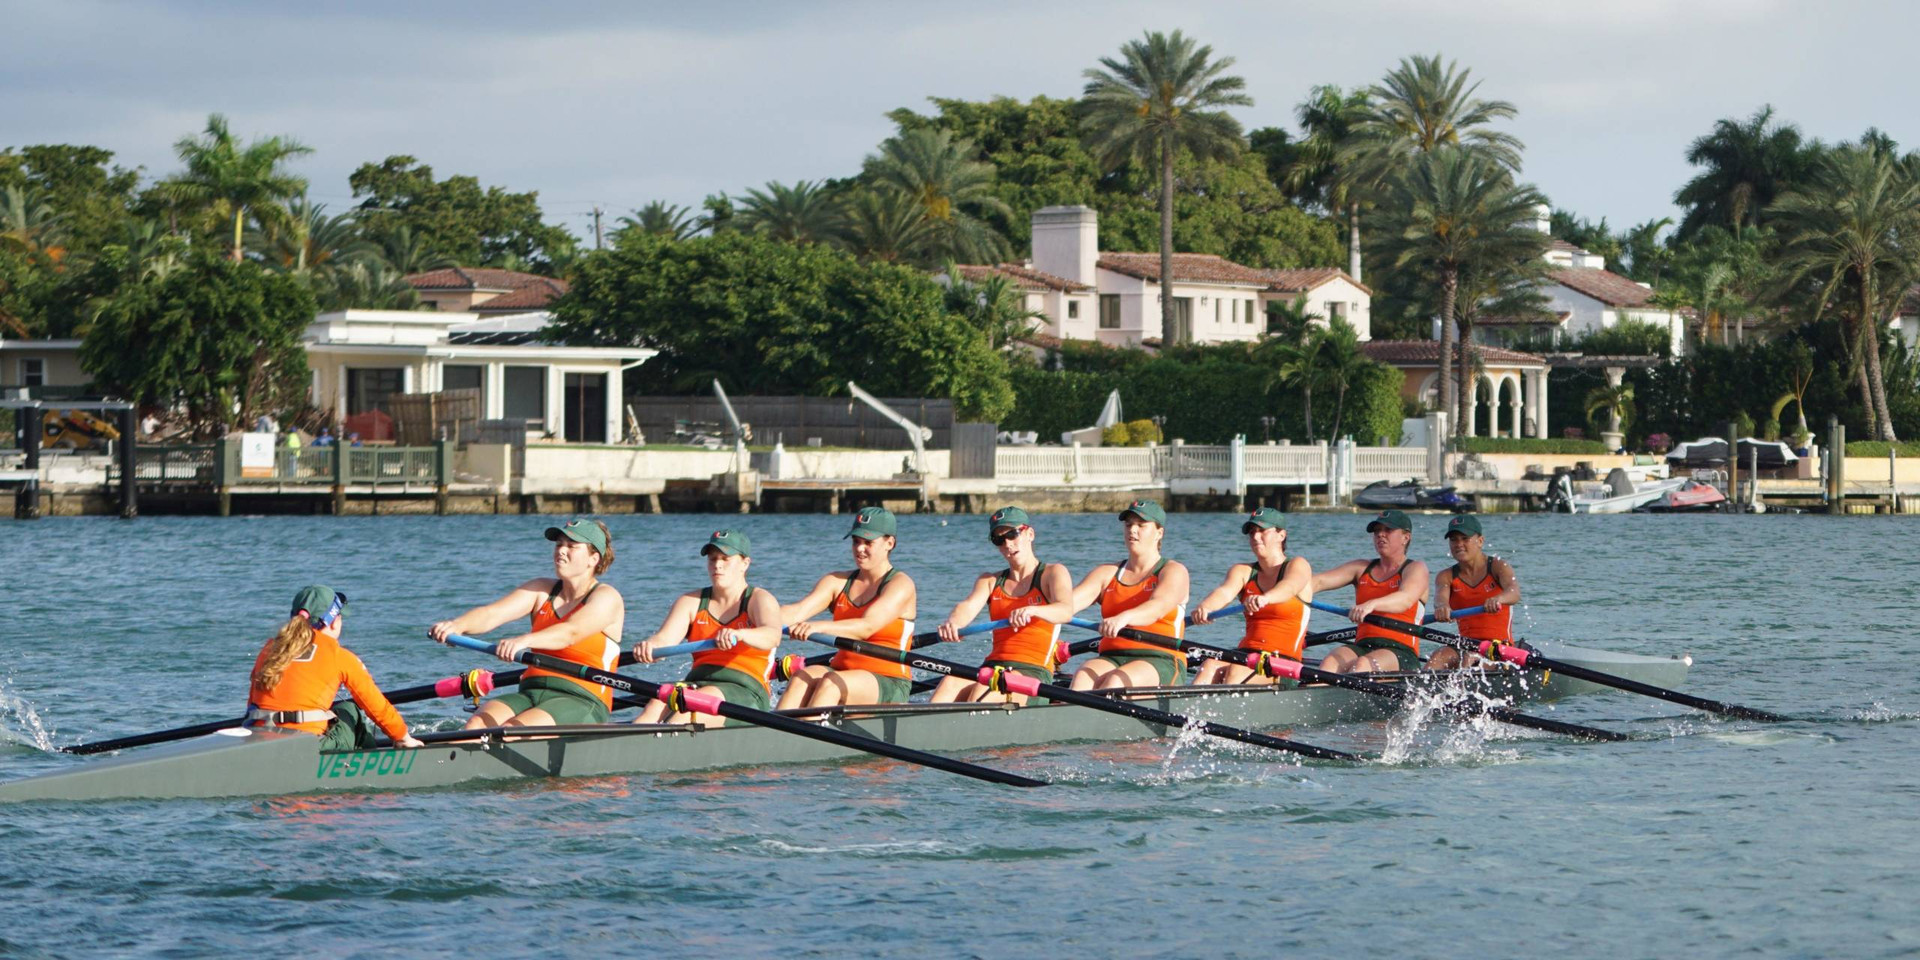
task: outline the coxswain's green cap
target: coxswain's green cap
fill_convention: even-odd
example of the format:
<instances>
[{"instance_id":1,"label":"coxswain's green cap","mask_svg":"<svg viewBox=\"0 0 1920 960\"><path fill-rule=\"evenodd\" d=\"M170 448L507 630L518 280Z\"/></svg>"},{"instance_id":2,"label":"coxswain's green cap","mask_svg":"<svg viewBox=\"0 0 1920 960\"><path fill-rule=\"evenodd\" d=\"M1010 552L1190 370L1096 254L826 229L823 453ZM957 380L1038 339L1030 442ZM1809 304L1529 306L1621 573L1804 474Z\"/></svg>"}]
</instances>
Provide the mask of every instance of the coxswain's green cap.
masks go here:
<instances>
[{"instance_id":1,"label":"coxswain's green cap","mask_svg":"<svg viewBox=\"0 0 1920 960\"><path fill-rule=\"evenodd\" d=\"M1022 526L1031 526L1030 519L1027 513L1022 509L1016 506L1009 506L999 509L990 515L990 532L995 532L1003 528L1009 528L1016 529Z\"/></svg>"},{"instance_id":2,"label":"coxswain's green cap","mask_svg":"<svg viewBox=\"0 0 1920 960\"><path fill-rule=\"evenodd\" d=\"M715 531L699 552L704 557L709 549L716 549L724 554L734 556L750 556L751 550L749 537L744 532L730 529Z\"/></svg>"},{"instance_id":3,"label":"coxswain's green cap","mask_svg":"<svg viewBox=\"0 0 1920 960\"><path fill-rule=\"evenodd\" d=\"M1456 534L1467 536L1483 535L1483 529L1476 516L1468 513L1455 516L1449 521L1444 536L1450 537Z\"/></svg>"},{"instance_id":4,"label":"coxswain's green cap","mask_svg":"<svg viewBox=\"0 0 1920 960\"><path fill-rule=\"evenodd\" d=\"M883 536L891 536L896 534L896 518L891 512L883 507L872 506L863 508L856 514L852 528L842 539L856 537L870 541Z\"/></svg>"},{"instance_id":5,"label":"coxswain's green cap","mask_svg":"<svg viewBox=\"0 0 1920 960\"><path fill-rule=\"evenodd\" d=\"M288 617L304 615L315 629L322 629L333 623L344 611L347 604L347 596L323 585L310 585L303 588L295 595Z\"/></svg>"},{"instance_id":6,"label":"coxswain's green cap","mask_svg":"<svg viewBox=\"0 0 1920 960\"><path fill-rule=\"evenodd\" d=\"M1165 529L1167 522L1167 516L1163 507L1155 501L1137 499L1133 501L1119 515L1120 520L1124 520L1130 515L1137 517L1141 520L1156 523Z\"/></svg>"},{"instance_id":7,"label":"coxswain's green cap","mask_svg":"<svg viewBox=\"0 0 1920 960\"><path fill-rule=\"evenodd\" d=\"M1242 533L1250 534L1257 530L1286 529L1284 514L1272 507L1261 507L1252 512L1242 526Z\"/></svg>"},{"instance_id":8,"label":"coxswain's green cap","mask_svg":"<svg viewBox=\"0 0 1920 960\"><path fill-rule=\"evenodd\" d=\"M563 526L546 528L545 538L551 541L558 541L563 538L577 542L588 544L605 556L608 550L607 537L598 523L589 519L578 518L567 521Z\"/></svg>"},{"instance_id":9,"label":"coxswain's green cap","mask_svg":"<svg viewBox=\"0 0 1920 960\"><path fill-rule=\"evenodd\" d=\"M1367 530L1370 534L1378 526L1411 532L1413 527L1411 519L1402 511L1395 509L1389 509L1381 512L1367 526Z\"/></svg>"}]
</instances>

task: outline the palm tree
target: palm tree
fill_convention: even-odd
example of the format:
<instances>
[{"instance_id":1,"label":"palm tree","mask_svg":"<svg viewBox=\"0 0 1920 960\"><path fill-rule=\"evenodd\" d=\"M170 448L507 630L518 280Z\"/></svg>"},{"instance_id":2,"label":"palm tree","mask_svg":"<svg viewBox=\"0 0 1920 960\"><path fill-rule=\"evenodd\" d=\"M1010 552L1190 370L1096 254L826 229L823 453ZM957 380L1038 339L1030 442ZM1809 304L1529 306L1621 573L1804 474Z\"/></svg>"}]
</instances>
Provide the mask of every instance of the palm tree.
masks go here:
<instances>
[{"instance_id":1,"label":"palm tree","mask_svg":"<svg viewBox=\"0 0 1920 960\"><path fill-rule=\"evenodd\" d=\"M884 262L911 263L923 262L935 239L933 227L910 197L901 191L890 189L860 189L851 195L843 207L839 245L862 258Z\"/></svg>"},{"instance_id":2,"label":"palm tree","mask_svg":"<svg viewBox=\"0 0 1920 960\"><path fill-rule=\"evenodd\" d=\"M1390 177L1413 157L1447 148L1470 148L1495 165L1517 172L1523 145L1512 135L1488 128L1493 121L1513 118L1518 110L1510 101L1477 99L1478 82L1469 83L1470 72L1436 56L1409 56L1366 92L1367 102L1351 122L1351 135L1343 153L1343 162L1359 182L1379 182Z\"/></svg>"},{"instance_id":3,"label":"palm tree","mask_svg":"<svg viewBox=\"0 0 1920 960\"><path fill-rule=\"evenodd\" d=\"M236 261L244 257L243 237L245 221L249 211L261 222L279 218L284 212L277 201L284 197L303 195L307 185L305 179L282 171L287 160L311 153L312 149L286 137L269 137L241 146L232 134L224 115L210 115L203 137L183 137L174 146L186 170L161 184L163 191L178 201L200 205L232 222L231 258Z\"/></svg>"},{"instance_id":4,"label":"palm tree","mask_svg":"<svg viewBox=\"0 0 1920 960\"><path fill-rule=\"evenodd\" d=\"M39 192L30 187L8 186L0 194L0 246L21 253L43 253L56 262L64 255L65 217Z\"/></svg>"},{"instance_id":5,"label":"palm tree","mask_svg":"<svg viewBox=\"0 0 1920 960\"><path fill-rule=\"evenodd\" d=\"M866 158L864 176L878 187L902 192L918 208L931 234L932 254L983 264L1005 259L1010 249L1005 239L982 217L988 212L1011 217L1011 209L995 192L996 172L993 164L976 159L977 149L970 140L954 138L949 131L921 128L905 131L881 143L878 154Z\"/></svg>"},{"instance_id":6,"label":"palm tree","mask_svg":"<svg viewBox=\"0 0 1920 960\"><path fill-rule=\"evenodd\" d=\"M781 241L800 243L826 242L834 236L839 220L837 205L825 182L800 180L789 187L769 180L765 190L749 189L739 203L738 223L741 228Z\"/></svg>"},{"instance_id":7,"label":"palm tree","mask_svg":"<svg viewBox=\"0 0 1920 960\"><path fill-rule=\"evenodd\" d=\"M1746 226L1761 227L1762 211L1782 193L1796 185L1807 173L1812 153L1793 124L1774 124L1774 109L1766 104L1744 121L1728 118L1718 121L1710 134L1694 139L1685 156L1690 165L1704 168L1675 193L1674 203L1687 209L1675 237L1684 242L1709 225L1736 231Z\"/></svg>"},{"instance_id":8,"label":"palm tree","mask_svg":"<svg viewBox=\"0 0 1920 960\"><path fill-rule=\"evenodd\" d=\"M417 309L420 304L416 290L405 278L403 274L379 258L366 258L349 262L317 278L315 293L321 311L352 309L385 309L404 310Z\"/></svg>"},{"instance_id":9,"label":"palm tree","mask_svg":"<svg viewBox=\"0 0 1920 960\"><path fill-rule=\"evenodd\" d=\"M1231 158L1243 147L1241 127L1223 108L1253 105L1243 78L1223 73L1235 62L1233 58L1212 59L1212 49L1176 31L1169 35L1153 31L1122 46L1119 58L1101 58L1102 69L1087 69L1083 121L1087 148L1110 170L1130 161L1150 170L1157 163L1160 173L1160 264L1162 343L1169 347L1176 343L1175 299L1172 295L1174 156L1183 149L1199 160Z\"/></svg>"},{"instance_id":10,"label":"palm tree","mask_svg":"<svg viewBox=\"0 0 1920 960\"><path fill-rule=\"evenodd\" d=\"M967 318L972 325L986 334L994 348L1001 348L1009 341L1034 332L1036 320L1045 322L1047 314L1026 308L1026 292L1010 277L999 273L992 273L978 280L968 280L955 260L946 259L941 266L947 281L944 302L949 311Z\"/></svg>"},{"instance_id":11,"label":"palm tree","mask_svg":"<svg viewBox=\"0 0 1920 960\"><path fill-rule=\"evenodd\" d=\"M1296 193L1315 192L1328 212L1345 212L1348 219L1348 273L1357 283L1362 277L1360 217L1364 197L1378 182L1365 182L1342 167L1341 156L1352 146L1354 126L1370 103L1366 91L1343 92L1337 85L1322 85L1312 88L1308 98L1296 106L1296 119L1306 135L1299 143L1299 159L1287 172L1283 186Z\"/></svg>"},{"instance_id":12,"label":"palm tree","mask_svg":"<svg viewBox=\"0 0 1920 960\"><path fill-rule=\"evenodd\" d=\"M1360 350L1357 330L1344 319L1334 318L1327 328L1315 330L1315 335L1323 342L1320 350L1319 365L1326 382L1331 384L1335 394L1335 411L1331 436L1337 438L1342 435L1345 394L1366 367L1374 362ZM1362 438L1369 441L1376 438Z\"/></svg>"},{"instance_id":13,"label":"palm tree","mask_svg":"<svg viewBox=\"0 0 1920 960\"><path fill-rule=\"evenodd\" d=\"M616 221L621 225L617 233L634 232L647 235L663 236L677 242L691 238L702 228L701 220L690 208L654 201L644 207L636 209L631 217L623 216Z\"/></svg>"},{"instance_id":14,"label":"palm tree","mask_svg":"<svg viewBox=\"0 0 1920 960\"><path fill-rule=\"evenodd\" d=\"M384 234L382 239L381 252L387 264L403 276L456 265L454 259L438 251L425 236L415 234L409 226L404 224Z\"/></svg>"},{"instance_id":15,"label":"palm tree","mask_svg":"<svg viewBox=\"0 0 1920 960\"><path fill-rule=\"evenodd\" d=\"M1326 345L1322 329L1309 323L1302 327L1297 339L1280 336L1265 339L1255 349L1255 356L1270 365L1265 387L1269 394L1278 386L1300 386L1303 396L1303 410L1307 444L1316 441L1312 404L1313 389L1325 380L1320 353ZM1294 313L1311 321L1320 319L1319 314L1304 313L1304 297L1292 304Z\"/></svg>"},{"instance_id":16,"label":"palm tree","mask_svg":"<svg viewBox=\"0 0 1920 960\"><path fill-rule=\"evenodd\" d=\"M1618 444L1623 433L1631 424L1634 411L1634 387L1630 382L1612 386L1598 386L1589 391L1584 400L1584 411L1590 426L1604 437L1614 437L1609 444ZM1608 419L1603 429L1600 420L1602 414Z\"/></svg>"},{"instance_id":17,"label":"palm tree","mask_svg":"<svg viewBox=\"0 0 1920 960\"><path fill-rule=\"evenodd\" d=\"M1887 404L1880 349L1884 314L1905 296L1910 279L1920 265L1920 180L1887 150L1845 144L1823 156L1809 185L1783 194L1769 211L1783 239L1779 254L1790 281L1812 276L1824 279L1818 310L1823 312L1836 291L1849 283L1858 291L1859 301L1853 324L1853 340L1865 366L1866 395L1862 398L1878 421L1878 440L1897 440Z\"/></svg>"},{"instance_id":18,"label":"palm tree","mask_svg":"<svg viewBox=\"0 0 1920 960\"><path fill-rule=\"evenodd\" d=\"M272 267L287 272L326 271L348 260L380 253L378 246L363 237L353 211L332 217L325 213L326 205L310 202L304 195L288 199L285 205L285 216L259 221L248 234L249 245Z\"/></svg>"},{"instance_id":19,"label":"palm tree","mask_svg":"<svg viewBox=\"0 0 1920 960\"><path fill-rule=\"evenodd\" d=\"M1658 286L1665 268L1673 259L1673 249L1659 241L1659 232L1673 225L1671 218L1659 218L1646 221L1625 230L1619 238L1626 275L1633 280Z\"/></svg>"},{"instance_id":20,"label":"palm tree","mask_svg":"<svg viewBox=\"0 0 1920 960\"><path fill-rule=\"evenodd\" d=\"M1527 223L1543 197L1531 186L1514 182L1498 156L1467 148L1445 147L1417 155L1410 167L1394 180L1389 194L1376 212L1382 221L1372 240L1381 258L1397 267L1414 268L1438 287L1441 336L1440 361L1441 408L1455 418L1456 433L1462 424L1458 387L1454 377L1454 331L1461 274L1477 265L1540 259L1546 238Z\"/></svg>"}]
</instances>

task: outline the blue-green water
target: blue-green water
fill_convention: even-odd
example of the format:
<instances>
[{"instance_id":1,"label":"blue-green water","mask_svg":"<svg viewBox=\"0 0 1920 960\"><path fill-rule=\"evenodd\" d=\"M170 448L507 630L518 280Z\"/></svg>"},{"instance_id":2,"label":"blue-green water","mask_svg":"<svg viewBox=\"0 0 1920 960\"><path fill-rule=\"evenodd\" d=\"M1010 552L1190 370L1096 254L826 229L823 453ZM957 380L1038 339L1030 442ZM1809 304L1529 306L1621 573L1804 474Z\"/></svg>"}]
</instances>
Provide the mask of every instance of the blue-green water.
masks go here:
<instances>
[{"instance_id":1,"label":"blue-green water","mask_svg":"<svg viewBox=\"0 0 1920 960\"><path fill-rule=\"evenodd\" d=\"M1786 726L1725 722L1624 693L1565 701L1555 715L1634 733L1628 744L1575 743L1502 729L1360 725L1298 732L1303 739L1397 759L1347 768L1201 744L1076 745L973 757L1054 783L1019 792L885 762L570 781L421 793L0 807L0 955L623 955L671 944L724 956L1521 956L1904 956L1919 953L1920 684L1914 623L1920 524L1882 518L1489 517L1489 548L1516 563L1526 595L1521 632L1637 652L1694 654L1690 691L1805 717ZM236 714L251 660L299 584L325 581L354 596L346 639L386 687L424 682L488 661L425 641L423 627L547 570L546 518L81 519L0 525L0 778L85 762L21 743L67 744ZM607 578L628 597L630 640L649 633L674 594L705 582L696 548L717 524L743 525L757 544L752 580L788 600L846 558L845 517L610 516L619 558ZM922 626L933 625L995 558L979 517L903 517L897 563L920 581ZM1234 515L1175 515L1166 552L1196 569L1196 598L1246 549ZM1041 555L1078 571L1122 555L1116 523L1105 516L1041 516ZM1322 566L1366 553L1360 517L1296 516L1292 547ZM403 707L415 729L457 725L456 704ZM1443 561L1438 520L1419 518L1416 556ZM667 680L685 666L661 664L645 674Z\"/></svg>"}]
</instances>

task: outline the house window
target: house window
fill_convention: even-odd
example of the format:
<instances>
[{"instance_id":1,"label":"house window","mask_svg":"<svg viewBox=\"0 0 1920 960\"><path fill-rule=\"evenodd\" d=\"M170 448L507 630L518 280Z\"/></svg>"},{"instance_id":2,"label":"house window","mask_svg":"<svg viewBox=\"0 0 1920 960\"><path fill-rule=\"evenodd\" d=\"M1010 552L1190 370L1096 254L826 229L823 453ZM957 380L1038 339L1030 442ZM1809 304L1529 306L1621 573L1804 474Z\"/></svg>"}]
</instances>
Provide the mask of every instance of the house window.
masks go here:
<instances>
[{"instance_id":1,"label":"house window","mask_svg":"<svg viewBox=\"0 0 1920 960\"><path fill-rule=\"evenodd\" d=\"M442 390L482 389L484 369L478 365L448 365L442 368Z\"/></svg>"},{"instance_id":2,"label":"house window","mask_svg":"<svg viewBox=\"0 0 1920 960\"><path fill-rule=\"evenodd\" d=\"M1176 344L1193 343L1192 325L1194 297L1177 297L1173 299L1174 340Z\"/></svg>"},{"instance_id":3,"label":"house window","mask_svg":"<svg viewBox=\"0 0 1920 960\"><path fill-rule=\"evenodd\" d=\"M1214 307L1215 305L1215 315L1214 320L1216 325L1222 324L1222 319L1224 307L1224 302L1223 298L1215 298Z\"/></svg>"},{"instance_id":4,"label":"house window","mask_svg":"<svg viewBox=\"0 0 1920 960\"><path fill-rule=\"evenodd\" d=\"M390 397L403 391L404 372L403 368L348 368L347 373L347 415L351 416L375 410L385 410L385 404Z\"/></svg>"},{"instance_id":5,"label":"house window","mask_svg":"<svg viewBox=\"0 0 1920 960\"><path fill-rule=\"evenodd\" d=\"M1249 300L1245 302L1245 323L1250 324L1254 324L1256 314L1257 300Z\"/></svg>"},{"instance_id":6,"label":"house window","mask_svg":"<svg viewBox=\"0 0 1920 960\"><path fill-rule=\"evenodd\" d=\"M1099 329L1118 329L1121 324L1121 309L1120 296L1116 294L1104 294L1099 296Z\"/></svg>"},{"instance_id":7,"label":"house window","mask_svg":"<svg viewBox=\"0 0 1920 960\"><path fill-rule=\"evenodd\" d=\"M24 387L41 387L45 385L45 360L41 358L21 358L19 362L20 385Z\"/></svg>"},{"instance_id":8,"label":"house window","mask_svg":"<svg viewBox=\"0 0 1920 960\"><path fill-rule=\"evenodd\" d=\"M1335 302L1329 301L1326 305L1329 323L1336 320L1345 320L1347 316L1347 304L1343 302Z\"/></svg>"},{"instance_id":9,"label":"house window","mask_svg":"<svg viewBox=\"0 0 1920 960\"><path fill-rule=\"evenodd\" d=\"M1068 319L1078 319L1080 315L1080 303L1076 300L1069 300L1067 303L1067 315Z\"/></svg>"},{"instance_id":10,"label":"house window","mask_svg":"<svg viewBox=\"0 0 1920 960\"><path fill-rule=\"evenodd\" d=\"M546 416L546 391L547 367L508 366L504 368L503 415L506 419L534 421L544 421Z\"/></svg>"}]
</instances>

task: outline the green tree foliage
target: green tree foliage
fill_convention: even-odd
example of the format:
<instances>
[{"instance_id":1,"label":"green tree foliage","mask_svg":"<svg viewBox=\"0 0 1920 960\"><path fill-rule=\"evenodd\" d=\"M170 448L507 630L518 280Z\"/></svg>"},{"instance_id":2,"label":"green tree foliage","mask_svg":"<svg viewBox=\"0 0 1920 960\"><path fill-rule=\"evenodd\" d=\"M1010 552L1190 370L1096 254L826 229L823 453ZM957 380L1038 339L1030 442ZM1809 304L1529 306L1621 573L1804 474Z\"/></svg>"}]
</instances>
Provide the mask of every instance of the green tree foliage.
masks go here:
<instances>
[{"instance_id":1,"label":"green tree foliage","mask_svg":"<svg viewBox=\"0 0 1920 960\"><path fill-rule=\"evenodd\" d=\"M1005 211L984 208L980 215L1017 250L1026 250L1031 242L1031 211L1056 204L1096 206L1102 170L1081 142L1077 117L1078 101L1037 96L1028 102L1000 96L984 102L930 98L937 111L930 118L902 108L887 114L903 133L921 129L941 129L978 146L981 160L995 167L993 192L1005 205Z\"/></svg>"},{"instance_id":2,"label":"green tree foliage","mask_svg":"<svg viewBox=\"0 0 1920 960\"><path fill-rule=\"evenodd\" d=\"M179 204L205 211L231 225L230 258L238 262L244 255L244 227L249 216L263 222L279 221L287 215L282 200L304 193L307 181L284 170L287 161L314 151L289 137L267 137L242 145L232 132L225 117L215 113L209 117L203 136L185 137L176 142L175 151L185 169L159 185L161 192Z\"/></svg>"},{"instance_id":3,"label":"green tree foliage","mask_svg":"<svg viewBox=\"0 0 1920 960\"><path fill-rule=\"evenodd\" d=\"M949 259L943 263L942 273L946 279L944 305L949 312L966 318L972 326L987 333L990 345L1000 349L1014 339L1028 334L1047 320L1046 314L1027 309L1025 290L1008 275L996 273L974 280L968 279L956 263Z\"/></svg>"},{"instance_id":4,"label":"green tree foliage","mask_svg":"<svg viewBox=\"0 0 1920 960\"><path fill-rule=\"evenodd\" d=\"M232 262L202 251L163 278L127 284L102 308L81 344L80 362L97 384L144 405L180 406L199 437L217 436L227 427L247 423L263 412L282 413L304 403L309 373L300 336L315 314L314 297L302 282L246 262Z\"/></svg>"},{"instance_id":5,"label":"green tree foliage","mask_svg":"<svg viewBox=\"0 0 1920 960\"><path fill-rule=\"evenodd\" d=\"M1348 272L1357 282L1363 278L1362 244L1360 238L1360 215L1380 183L1373 172L1355 168L1358 127L1371 106L1367 91L1343 91L1333 84L1313 87L1306 99L1296 106L1296 118L1304 134L1288 164L1283 154L1284 172L1276 181L1292 194L1309 199L1328 212L1344 214L1348 224ZM1269 173L1273 175L1276 157L1268 153Z\"/></svg>"},{"instance_id":6,"label":"green tree foliage","mask_svg":"<svg viewBox=\"0 0 1920 960\"><path fill-rule=\"evenodd\" d=\"M35 145L0 149L0 189L17 188L31 193L59 214L66 242L72 249L95 251L113 240L124 222L131 218L139 181L139 171L110 165L113 153L100 147L65 145Z\"/></svg>"},{"instance_id":7,"label":"green tree foliage","mask_svg":"<svg viewBox=\"0 0 1920 960\"><path fill-rule=\"evenodd\" d=\"M513 262L551 273L556 258L572 251L576 243L566 229L544 223L536 192L513 193L500 186L483 187L475 177L455 175L436 181L432 168L409 155L393 155L378 163L364 163L348 177L355 198L364 198L359 205L367 237L383 245L402 227L408 228L428 247L464 266L502 266Z\"/></svg>"},{"instance_id":8,"label":"green tree foliage","mask_svg":"<svg viewBox=\"0 0 1920 960\"><path fill-rule=\"evenodd\" d=\"M876 188L902 194L919 212L928 232L927 251L935 255L975 263L991 263L1007 258L1012 249L985 217L1010 217L1011 209L994 191L996 172L992 164L978 161L976 145L945 130L920 128L904 131L880 144L878 153L867 158L862 177Z\"/></svg>"},{"instance_id":9,"label":"green tree foliage","mask_svg":"<svg viewBox=\"0 0 1920 960\"><path fill-rule=\"evenodd\" d=\"M762 189L749 189L740 201L736 223L739 229L750 231L776 240L799 243L828 242L836 236L840 228L841 218L835 193L825 183L801 180L790 186L770 181Z\"/></svg>"},{"instance_id":10,"label":"green tree foliage","mask_svg":"<svg viewBox=\"0 0 1920 960\"><path fill-rule=\"evenodd\" d=\"M554 335L574 344L648 346L661 351L628 382L660 393L702 389L715 377L734 392L752 395L843 395L849 379L880 395L950 397L963 417L997 421L1013 406L1005 356L991 348L986 332L944 306L945 291L918 269L866 262L821 245L794 245L737 232L676 242L660 237L634 236L617 249L588 255L579 265L569 293L556 301Z\"/></svg>"},{"instance_id":11,"label":"green tree foliage","mask_svg":"<svg viewBox=\"0 0 1920 960\"><path fill-rule=\"evenodd\" d=\"M654 201L634 211L632 215L618 218L619 227L615 234L616 244L621 233L628 231L667 237L676 240L688 239L696 234L702 227L702 219L688 208L659 201Z\"/></svg>"},{"instance_id":12,"label":"green tree foliage","mask_svg":"<svg viewBox=\"0 0 1920 960\"><path fill-rule=\"evenodd\" d=\"M1748 227L1761 228L1763 211L1780 195L1804 179L1818 150L1804 141L1796 125L1776 122L1772 105L1764 105L1745 121L1731 118L1719 120L1711 132L1692 141L1685 158L1700 171L1674 194L1674 203L1686 210L1675 236L1685 242L1710 225L1735 232Z\"/></svg>"}]
</instances>

